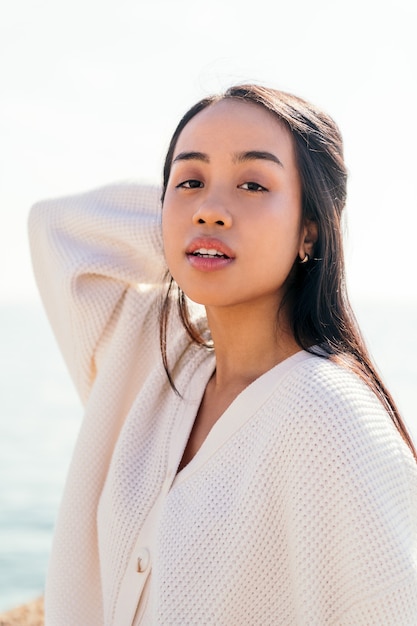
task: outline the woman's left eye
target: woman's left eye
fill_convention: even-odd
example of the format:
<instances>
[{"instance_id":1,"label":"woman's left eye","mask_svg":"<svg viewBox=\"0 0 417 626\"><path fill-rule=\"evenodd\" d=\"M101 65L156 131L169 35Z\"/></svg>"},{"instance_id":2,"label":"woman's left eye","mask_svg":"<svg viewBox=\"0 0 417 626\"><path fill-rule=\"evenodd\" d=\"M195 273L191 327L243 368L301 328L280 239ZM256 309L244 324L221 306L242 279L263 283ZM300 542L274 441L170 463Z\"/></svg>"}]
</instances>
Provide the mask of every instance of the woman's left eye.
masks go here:
<instances>
[{"instance_id":1,"label":"woman's left eye","mask_svg":"<svg viewBox=\"0 0 417 626\"><path fill-rule=\"evenodd\" d=\"M247 182L240 185L239 184L239 188L254 192L262 192L267 191L267 189L261 185L255 182Z\"/></svg>"}]
</instances>

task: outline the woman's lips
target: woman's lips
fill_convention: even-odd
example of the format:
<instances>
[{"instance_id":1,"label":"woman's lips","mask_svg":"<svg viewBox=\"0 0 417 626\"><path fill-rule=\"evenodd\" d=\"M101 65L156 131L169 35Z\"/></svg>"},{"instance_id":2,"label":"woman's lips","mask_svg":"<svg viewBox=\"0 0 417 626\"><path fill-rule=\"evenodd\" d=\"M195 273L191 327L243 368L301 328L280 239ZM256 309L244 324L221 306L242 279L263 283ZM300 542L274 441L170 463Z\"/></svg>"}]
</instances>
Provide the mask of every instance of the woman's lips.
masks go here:
<instances>
[{"instance_id":1,"label":"woman's lips","mask_svg":"<svg viewBox=\"0 0 417 626\"><path fill-rule=\"evenodd\" d=\"M186 255L190 264L196 269L207 272L221 269L233 262L235 255L233 251L223 242L214 238L196 238L187 246Z\"/></svg>"},{"instance_id":2,"label":"woman's lips","mask_svg":"<svg viewBox=\"0 0 417 626\"><path fill-rule=\"evenodd\" d=\"M205 254L212 254L216 253L220 256L224 256L231 259L235 258L235 254L225 243L218 239L214 238L197 238L192 240L190 244L187 246L186 253L188 255L193 254L197 254L201 251L206 251Z\"/></svg>"}]
</instances>

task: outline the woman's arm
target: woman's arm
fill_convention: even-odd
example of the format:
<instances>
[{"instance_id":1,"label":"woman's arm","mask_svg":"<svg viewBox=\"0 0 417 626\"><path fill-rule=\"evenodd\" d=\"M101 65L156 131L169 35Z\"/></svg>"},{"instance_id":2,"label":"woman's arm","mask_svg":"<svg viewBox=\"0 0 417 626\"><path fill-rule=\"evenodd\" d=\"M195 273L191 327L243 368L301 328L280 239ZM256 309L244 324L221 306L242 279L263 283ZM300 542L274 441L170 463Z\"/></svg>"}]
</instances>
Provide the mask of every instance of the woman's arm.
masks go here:
<instances>
[{"instance_id":1,"label":"woman's arm","mask_svg":"<svg viewBox=\"0 0 417 626\"><path fill-rule=\"evenodd\" d=\"M292 395L296 388L296 402L287 436L280 432L281 439L292 453L282 453L280 459L289 458L287 489L279 494L286 499L286 514L290 537L291 569L299 613L297 623L303 624L360 625L417 625L417 467L410 450L402 440L391 419L371 389L353 373L323 358L309 360L303 370L296 371L285 383Z\"/></svg>"},{"instance_id":2,"label":"woman's arm","mask_svg":"<svg viewBox=\"0 0 417 626\"><path fill-rule=\"evenodd\" d=\"M29 221L30 242L35 276L46 311L67 365L82 400L86 401L96 370L95 356L103 333L108 337L107 327L118 311L128 290L147 293L146 301L147 309L152 299L148 296L153 286L160 284L166 269L163 257L160 224L160 193L157 187L128 183L108 186L83 194L38 203L32 209Z\"/></svg>"}]
</instances>

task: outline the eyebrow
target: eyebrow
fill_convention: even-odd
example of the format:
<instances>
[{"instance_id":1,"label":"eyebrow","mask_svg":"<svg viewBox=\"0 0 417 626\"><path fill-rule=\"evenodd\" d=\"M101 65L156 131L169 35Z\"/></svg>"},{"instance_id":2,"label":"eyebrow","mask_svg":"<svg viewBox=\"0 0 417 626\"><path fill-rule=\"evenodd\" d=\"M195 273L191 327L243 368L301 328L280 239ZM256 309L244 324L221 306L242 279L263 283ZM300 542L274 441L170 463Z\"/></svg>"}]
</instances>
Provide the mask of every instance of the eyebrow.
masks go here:
<instances>
[{"instance_id":1,"label":"eyebrow","mask_svg":"<svg viewBox=\"0 0 417 626\"><path fill-rule=\"evenodd\" d=\"M283 168L283 164L277 156L267 151L263 151L251 150L253 151L248 151L237 153L233 155L233 161L236 163L241 163L254 160L266 160L277 164ZM198 160L207 163L211 162L209 156L205 153L194 151L190 151L188 152L181 152L174 158L173 163L180 161Z\"/></svg>"},{"instance_id":2,"label":"eyebrow","mask_svg":"<svg viewBox=\"0 0 417 626\"><path fill-rule=\"evenodd\" d=\"M246 161L257 160L264 160L271 161L277 164L281 167L283 167L282 163L278 157L272 153L265 151L259 151L253 150L250 151L238 153L234 155L234 162L241 163Z\"/></svg>"},{"instance_id":3,"label":"eyebrow","mask_svg":"<svg viewBox=\"0 0 417 626\"><path fill-rule=\"evenodd\" d=\"M207 163L211 162L210 161L209 156L206 154L201 152L191 151L189 152L184 152L180 153L174 158L173 163L180 161L197 160Z\"/></svg>"}]
</instances>

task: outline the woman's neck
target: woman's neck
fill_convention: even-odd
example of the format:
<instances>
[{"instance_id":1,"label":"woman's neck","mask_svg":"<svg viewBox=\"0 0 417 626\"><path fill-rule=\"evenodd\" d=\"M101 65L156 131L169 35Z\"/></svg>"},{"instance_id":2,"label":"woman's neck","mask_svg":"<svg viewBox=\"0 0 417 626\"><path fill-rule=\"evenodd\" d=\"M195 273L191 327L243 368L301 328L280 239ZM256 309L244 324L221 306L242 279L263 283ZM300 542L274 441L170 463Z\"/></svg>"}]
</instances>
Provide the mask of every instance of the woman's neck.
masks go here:
<instances>
[{"instance_id":1,"label":"woman's neck","mask_svg":"<svg viewBox=\"0 0 417 626\"><path fill-rule=\"evenodd\" d=\"M293 336L285 312L281 311L279 317L275 309L271 309L260 304L252 307L237 306L232 309L207 307L207 316L216 354L216 366L215 383L217 388L224 388L230 386L245 387L271 368L300 350Z\"/></svg>"}]
</instances>

